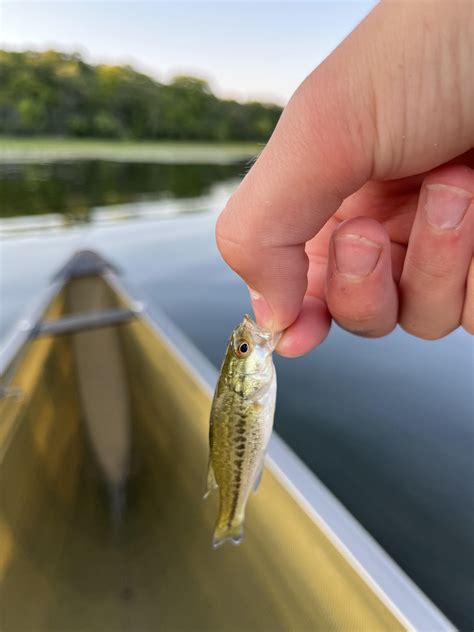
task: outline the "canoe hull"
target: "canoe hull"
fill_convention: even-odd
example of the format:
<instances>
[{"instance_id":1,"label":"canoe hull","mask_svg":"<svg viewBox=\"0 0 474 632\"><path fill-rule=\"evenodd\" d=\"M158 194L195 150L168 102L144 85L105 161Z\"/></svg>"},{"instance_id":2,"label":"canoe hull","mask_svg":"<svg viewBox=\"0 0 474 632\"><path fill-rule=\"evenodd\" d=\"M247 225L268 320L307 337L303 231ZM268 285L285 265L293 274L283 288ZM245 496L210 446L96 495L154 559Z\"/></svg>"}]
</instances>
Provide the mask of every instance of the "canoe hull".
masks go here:
<instances>
[{"instance_id":1,"label":"canoe hull","mask_svg":"<svg viewBox=\"0 0 474 632\"><path fill-rule=\"evenodd\" d=\"M144 316L129 322L96 330L29 340L9 378L22 395L4 399L0 404L2 423L0 430L0 574L0 628L5 631L78 630L261 630L402 629L407 623L381 595L327 533L271 467L266 468L259 492L249 501L245 538L241 546L213 549L211 543L217 508L215 495L204 502L210 388L170 340ZM47 309L46 320L79 311L130 306L130 301L110 276L90 276L69 280Z\"/></svg>"}]
</instances>

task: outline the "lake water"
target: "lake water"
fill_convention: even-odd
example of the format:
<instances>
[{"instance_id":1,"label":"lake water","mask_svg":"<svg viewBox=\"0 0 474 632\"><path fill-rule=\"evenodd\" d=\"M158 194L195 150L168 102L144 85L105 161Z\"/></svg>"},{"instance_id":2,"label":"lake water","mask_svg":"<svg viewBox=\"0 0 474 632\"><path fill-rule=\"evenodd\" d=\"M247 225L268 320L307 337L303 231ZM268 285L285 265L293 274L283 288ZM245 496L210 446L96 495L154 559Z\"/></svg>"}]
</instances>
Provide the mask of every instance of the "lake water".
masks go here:
<instances>
[{"instance_id":1,"label":"lake water","mask_svg":"<svg viewBox=\"0 0 474 632\"><path fill-rule=\"evenodd\" d=\"M459 628L474 629L472 606L474 553L474 511L473 340L461 329L440 342L420 341L398 330L381 340L364 340L334 327L324 345L306 357L294 360L276 359L279 387L275 429L397 562ZM215 218L244 171L244 165L163 165L84 161L68 163L29 165L0 165L0 233L2 237L0 256L0 338L4 337L35 295L45 286L55 269L76 249L95 248L119 265L128 283L144 301L165 311L215 365L219 366L230 331L250 307L246 287L222 261L213 242Z\"/></svg>"}]
</instances>

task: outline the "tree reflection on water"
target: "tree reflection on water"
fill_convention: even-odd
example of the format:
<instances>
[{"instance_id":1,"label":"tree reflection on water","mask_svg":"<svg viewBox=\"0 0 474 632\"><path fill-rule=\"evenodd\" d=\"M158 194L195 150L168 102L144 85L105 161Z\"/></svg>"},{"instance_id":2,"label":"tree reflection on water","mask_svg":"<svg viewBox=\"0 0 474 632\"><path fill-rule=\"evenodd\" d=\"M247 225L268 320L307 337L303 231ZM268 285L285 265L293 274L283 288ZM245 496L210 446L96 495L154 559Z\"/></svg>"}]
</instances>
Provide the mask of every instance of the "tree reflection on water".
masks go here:
<instances>
[{"instance_id":1,"label":"tree reflection on water","mask_svg":"<svg viewBox=\"0 0 474 632\"><path fill-rule=\"evenodd\" d=\"M0 217L4 218L22 215L34 215L56 213L64 214L67 223L81 223L90 221L92 208L140 201L173 198L194 198L207 194L213 184L242 176L245 170L244 164L178 164L134 163L91 160L82 160L67 162L24 164L0 164Z\"/></svg>"}]
</instances>

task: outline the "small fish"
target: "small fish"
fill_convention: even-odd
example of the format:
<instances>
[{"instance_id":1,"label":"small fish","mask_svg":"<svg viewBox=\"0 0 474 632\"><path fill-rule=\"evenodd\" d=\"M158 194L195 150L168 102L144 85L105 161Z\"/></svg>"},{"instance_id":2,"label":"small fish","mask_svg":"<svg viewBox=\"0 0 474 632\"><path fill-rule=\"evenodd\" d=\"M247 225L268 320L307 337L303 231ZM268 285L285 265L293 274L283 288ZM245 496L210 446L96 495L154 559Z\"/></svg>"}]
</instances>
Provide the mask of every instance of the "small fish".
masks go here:
<instances>
[{"instance_id":1,"label":"small fish","mask_svg":"<svg viewBox=\"0 0 474 632\"><path fill-rule=\"evenodd\" d=\"M266 450L272 430L276 395L276 374L272 359L272 353L280 337L259 326L246 314L243 320L232 333L222 366L212 405L209 436L210 451L205 498L214 489L218 488L220 500L219 512L213 538L214 548L228 540L238 545L243 536L243 525L246 504L251 491L257 488L261 478Z\"/></svg>"}]
</instances>

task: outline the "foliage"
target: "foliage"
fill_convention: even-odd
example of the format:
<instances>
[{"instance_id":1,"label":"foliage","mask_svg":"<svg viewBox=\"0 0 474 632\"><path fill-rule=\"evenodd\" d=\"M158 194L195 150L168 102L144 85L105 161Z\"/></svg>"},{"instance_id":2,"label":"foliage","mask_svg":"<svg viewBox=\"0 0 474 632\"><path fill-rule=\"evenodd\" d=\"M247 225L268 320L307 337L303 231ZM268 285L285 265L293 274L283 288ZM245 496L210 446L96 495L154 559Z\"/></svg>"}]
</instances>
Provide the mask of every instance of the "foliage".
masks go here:
<instances>
[{"instance_id":1,"label":"foliage","mask_svg":"<svg viewBox=\"0 0 474 632\"><path fill-rule=\"evenodd\" d=\"M243 104L232 100L221 100L214 95L206 81L193 77L177 76L168 84L160 83L128 66L92 65L85 62L79 54L67 54L51 50L46 52L20 52L0 51L0 134L139 139L161 139L227 141L234 140L267 141L281 113L281 108L275 105L252 102Z\"/></svg>"}]
</instances>

